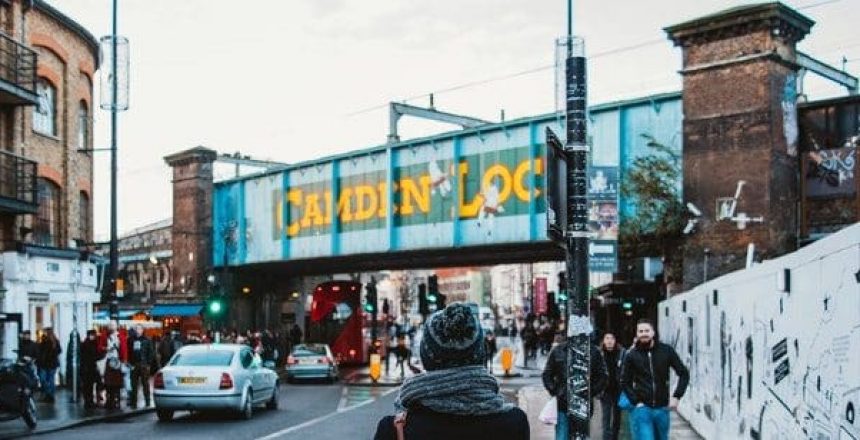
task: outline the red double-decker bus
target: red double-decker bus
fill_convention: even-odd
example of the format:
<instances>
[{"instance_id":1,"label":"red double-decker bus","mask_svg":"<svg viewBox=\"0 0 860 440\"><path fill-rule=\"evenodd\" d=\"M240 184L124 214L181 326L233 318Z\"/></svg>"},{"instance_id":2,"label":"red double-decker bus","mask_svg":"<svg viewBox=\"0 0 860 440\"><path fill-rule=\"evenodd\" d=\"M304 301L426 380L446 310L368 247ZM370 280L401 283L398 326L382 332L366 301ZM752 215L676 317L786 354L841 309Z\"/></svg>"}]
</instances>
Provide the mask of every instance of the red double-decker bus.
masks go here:
<instances>
[{"instance_id":1,"label":"red double-decker bus","mask_svg":"<svg viewBox=\"0 0 860 440\"><path fill-rule=\"evenodd\" d=\"M369 337L365 334L364 315L361 305L362 284L354 281L329 281L316 286L313 292L308 335L308 341L328 344L339 363L354 364L364 363L368 360Z\"/></svg>"}]
</instances>

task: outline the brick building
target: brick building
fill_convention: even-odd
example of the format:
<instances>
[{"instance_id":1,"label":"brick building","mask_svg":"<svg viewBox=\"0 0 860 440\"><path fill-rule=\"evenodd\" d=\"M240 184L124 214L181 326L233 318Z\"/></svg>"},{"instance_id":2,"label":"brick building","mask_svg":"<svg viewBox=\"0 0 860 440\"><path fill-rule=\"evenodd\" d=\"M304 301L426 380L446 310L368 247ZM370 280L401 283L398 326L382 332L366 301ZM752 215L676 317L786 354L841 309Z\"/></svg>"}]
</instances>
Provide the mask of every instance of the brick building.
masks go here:
<instances>
[{"instance_id":1,"label":"brick building","mask_svg":"<svg viewBox=\"0 0 860 440\"><path fill-rule=\"evenodd\" d=\"M98 42L86 29L44 1L0 0L0 246L2 250L2 287L0 311L22 314L23 327L38 332L50 325L64 344L74 326L81 332L92 322L92 304L99 300L98 289L99 271L96 258L85 250L92 237L92 152L81 151L92 148L93 77L99 63ZM7 325L4 329L2 355L7 357L14 344L16 330Z\"/></svg>"}]
</instances>

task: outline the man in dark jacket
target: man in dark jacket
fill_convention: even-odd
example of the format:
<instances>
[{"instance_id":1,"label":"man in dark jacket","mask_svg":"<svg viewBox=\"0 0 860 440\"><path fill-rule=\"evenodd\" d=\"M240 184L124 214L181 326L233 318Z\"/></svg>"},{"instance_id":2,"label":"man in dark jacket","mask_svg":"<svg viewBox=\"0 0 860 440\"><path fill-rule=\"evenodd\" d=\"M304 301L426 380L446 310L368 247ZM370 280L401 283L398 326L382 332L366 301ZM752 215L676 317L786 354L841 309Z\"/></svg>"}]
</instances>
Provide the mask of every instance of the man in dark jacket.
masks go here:
<instances>
[{"instance_id":1,"label":"man in dark jacket","mask_svg":"<svg viewBox=\"0 0 860 440\"><path fill-rule=\"evenodd\" d=\"M556 440L568 440L569 430L567 415L568 406L567 397L567 352L568 342L565 340L554 347L548 357L542 376L544 386L549 394L557 398L558 416L556 426ZM592 398L601 395L606 387L607 379L607 372L599 349L592 344L591 347L589 371L590 375L590 392ZM591 405L592 410L593 414L593 405Z\"/></svg>"},{"instance_id":2,"label":"man in dark jacket","mask_svg":"<svg viewBox=\"0 0 860 440\"><path fill-rule=\"evenodd\" d=\"M683 396L689 381L689 373L672 347L656 340L654 324L648 320L642 319L637 324L637 337L635 346L627 353L622 366L621 387L635 408L631 412L633 436L636 440L647 439L668 440L670 422L669 410L677 408L679 399ZM669 398L669 368L675 371L679 379L674 392Z\"/></svg>"},{"instance_id":3,"label":"man in dark jacket","mask_svg":"<svg viewBox=\"0 0 860 440\"><path fill-rule=\"evenodd\" d=\"M156 360L155 348L152 342L145 334L142 326L137 325L129 340L129 356L132 369L131 374L131 394L129 400L129 406L133 409L137 409L138 397L138 390L143 386L143 393L146 407L149 407L151 399L149 382L152 371L155 370Z\"/></svg>"},{"instance_id":4,"label":"man in dark jacket","mask_svg":"<svg viewBox=\"0 0 860 440\"><path fill-rule=\"evenodd\" d=\"M522 410L507 403L499 391L499 383L484 367L485 358L483 333L477 314L470 305L454 303L430 316L426 322L418 351L426 372L405 379L394 404L399 416L386 416L379 421L374 440L396 440L400 429L407 440L491 439L496 440L527 440L529 436L528 418ZM398 423L405 416L405 423Z\"/></svg>"},{"instance_id":5,"label":"man in dark jacket","mask_svg":"<svg viewBox=\"0 0 860 440\"><path fill-rule=\"evenodd\" d=\"M97 364L98 360L104 358L105 354L99 347L97 340L97 331L88 329L86 338L80 345L80 374L84 404L86 409L91 409L95 407L94 390L94 386L98 385L101 381L101 376L98 370Z\"/></svg>"},{"instance_id":6,"label":"man in dark jacket","mask_svg":"<svg viewBox=\"0 0 860 440\"><path fill-rule=\"evenodd\" d=\"M21 334L19 342L18 354L19 358L29 357L31 360L35 361L38 359L39 351L39 346L36 342L31 339L31 332L28 330L24 330Z\"/></svg>"},{"instance_id":7,"label":"man in dark jacket","mask_svg":"<svg viewBox=\"0 0 860 440\"><path fill-rule=\"evenodd\" d=\"M617 403L621 391L620 384L620 368L624 355L624 348L619 345L614 334L611 331L604 334L601 346L601 353L607 369L608 379L606 388L600 399L602 412L603 440L618 440L620 427L620 410Z\"/></svg>"}]
</instances>

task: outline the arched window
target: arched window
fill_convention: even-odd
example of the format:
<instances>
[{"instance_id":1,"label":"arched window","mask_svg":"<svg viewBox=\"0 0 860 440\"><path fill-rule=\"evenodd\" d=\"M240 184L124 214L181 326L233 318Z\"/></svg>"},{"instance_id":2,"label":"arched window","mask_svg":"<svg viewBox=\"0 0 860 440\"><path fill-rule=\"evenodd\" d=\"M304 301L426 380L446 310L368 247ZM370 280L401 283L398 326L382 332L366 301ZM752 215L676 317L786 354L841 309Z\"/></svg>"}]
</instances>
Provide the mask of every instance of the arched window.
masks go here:
<instances>
[{"instance_id":1,"label":"arched window","mask_svg":"<svg viewBox=\"0 0 860 440\"><path fill-rule=\"evenodd\" d=\"M39 133L56 136L56 89L52 84L43 78L38 78L36 85L36 90L38 98L38 103L33 108L33 130Z\"/></svg>"},{"instance_id":2,"label":"arched window","mask_svg":"<svg viewBox=\"0 0 860 440\"><path fill-rule=\"evenodd\" d=\"M80 191L79 206L79 236L78 238L84 241L89 241L89 229L91 214L90 200L88 194L84 191Z\"/></svg>"},{"instance_id":3,"label":"arched window","mask_svg":"<svg viewBox=\"0 0 860 440\"><path fill-rule=\"evenodd\" d=\"M38 196L39 206L33 232L35 241L39 245L60 247L60 240L61 202L60 204L61 191L59 186L50 180L40 177L38 180Z\"/></svg>"},{"instance_id":4,"label":"arched window","mask_svg":"<svg viewBox=\"0 0 860 440\"><path fill-rule=\"evenodd\" d=\"M89 114L87 105L85 101L80 101L78 111L78 149L88 149L89 147L88 141L89 137Z\"/></svg>"}]
</instances>

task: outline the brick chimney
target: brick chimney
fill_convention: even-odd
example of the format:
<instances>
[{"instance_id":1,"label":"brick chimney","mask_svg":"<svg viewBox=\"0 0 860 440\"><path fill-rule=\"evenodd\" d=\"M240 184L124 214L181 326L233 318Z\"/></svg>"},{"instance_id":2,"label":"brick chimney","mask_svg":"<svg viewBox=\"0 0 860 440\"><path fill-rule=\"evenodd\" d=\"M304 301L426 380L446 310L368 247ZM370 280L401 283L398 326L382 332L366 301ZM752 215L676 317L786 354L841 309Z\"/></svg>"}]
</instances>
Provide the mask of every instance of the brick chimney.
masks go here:
<instances>
[{"instance_id":1,"label":"brick chimney","mask_svg":"<svg viewBox=\"0 0 860 440\"><path fill-rule=\"evenodd\" d=\"M694 204L702 213L695 231L689 235L684 252L684 288L689 288L709 279L744 267L748 243L755 244L757 258L772 258L795 250L798 224L798 182L799 162L797 156L798 130L796 112L797 86L796 44L808 33L815 22L782 4L777 2L738 7L669 27L664 29L675 45L681 46L683 55L683 156L685 201ZM734 212L735 221L729 219L717 220L719 206L730 208L729 200L735 196L740 181L744 181ZM763 217L763 222L747 222L742 230L737 219L745 215L752 218Z\"/></svg>"},{"instance_id":2,"label":"brick chimney","mask_svg":"<svg viewBox=\"0 0 860 440\"><path fill-rule=\"evenodd\" d=\"M197 147L164 157L167 164L173 168L173 192L172 261L173 265L172 276L173 295L187 299L191 299L204 293L207 288L206 278L211 267L212 253L213 163L218 155L215 151L202 147Z\"/></svg>"}]
</instances>

